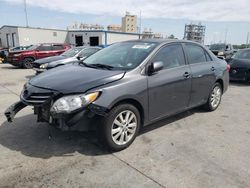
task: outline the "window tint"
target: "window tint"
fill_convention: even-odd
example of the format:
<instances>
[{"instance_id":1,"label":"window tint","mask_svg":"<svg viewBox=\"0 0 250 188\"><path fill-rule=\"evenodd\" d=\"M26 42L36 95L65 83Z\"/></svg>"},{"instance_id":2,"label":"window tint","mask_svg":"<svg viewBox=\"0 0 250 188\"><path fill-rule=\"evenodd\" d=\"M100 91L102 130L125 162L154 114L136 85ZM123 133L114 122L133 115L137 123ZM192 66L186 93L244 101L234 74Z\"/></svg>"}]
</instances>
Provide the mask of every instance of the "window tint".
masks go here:
<instances>
[{"instance_id":1,"label":"window tint","mask_svg":"<svg viewBox=\"0 0 250 188\"><path fill-rule=\"evenodd\" d=\"M175 45L170 45L166 46L161 49L160 50L153 59L152 62L156 62L159 61L163 62L164 66L164 68L171 68L180 66L185 65L185 60L183 50L181 45L179 44L173 44Z\"/></svg>"},{"instance_id":2,"label":"window tint","mask_svg":"<svg viewBox=\"0 0 250 188\"><path fill-rule=\"evenodd\" d=\"M98 51L100 50L96 48L88 48L90 49L86 49L81 52L80 52L78 56L81 57L87 57L93 54Z\"/></svg>"},{"instance_id":3,"label":"window tint","mask_svg":"<svg viewBox=\"0 0 250 188\"><path fill-rule=\"evenodd\" d=\"M53 45L52 49L53 47L53 50L63 50L64 49L63 45Z\"/></svg>"},{"instance_id":4,"label":"window tint","mask_svg":"<svg viewBox=\"0 0 250 188\"><path fill-rule=\"evenodd\" d=\"M37 49L40 51L51 51L52 50L51 45L41 45L43 46L39 46Z\"/></svg>"},{"instance_id":5,"label":"window tint","mask_svg":"<svg viewBox=\"0 0 250 188\"><path fill-rule=\"evenodd\" d=\"M192 64L204 62L208 61L206 59L206 58L205 54L204 49L199 46L196 45L186 44L186 49L188 57L189 63Z\"/></svg>"}]
</instances>

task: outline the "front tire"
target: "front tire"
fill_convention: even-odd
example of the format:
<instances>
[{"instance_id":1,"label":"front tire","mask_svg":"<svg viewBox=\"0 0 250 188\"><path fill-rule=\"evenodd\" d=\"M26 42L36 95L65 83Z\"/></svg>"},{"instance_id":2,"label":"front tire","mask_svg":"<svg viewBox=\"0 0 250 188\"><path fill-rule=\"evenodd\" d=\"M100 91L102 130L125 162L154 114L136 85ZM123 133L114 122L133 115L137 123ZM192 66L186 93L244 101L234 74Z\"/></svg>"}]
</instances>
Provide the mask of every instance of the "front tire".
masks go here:
<instances>
[{"instance_id":1,"label":"front tire","mask_svg":"<svg viewBox=\"0 0 250 188\"><path fill-rule=\"evenodd\" d=\"M126 148L133 142L137 135L140 127L141 122L140 119L140 114L137 108L134 106L130 104L122 104L115 107L110 111L108 116L104 118L103 122L101 125L99 132L100 137L104 144L107 148L113 151L118 151L122 150Z\"/></svg>"},{"instance_id":2,"label":"front tire","mask_svg":"<svg viewBox=\"0 0 250 188\"><path fill-rule=\"evenodd\" d=\"M220 83L216 82L213 87L212 91L211 91L207 102L204 106L206 110L211 111L213 111L217 109L220 104L222 96L222 87Z\"/></svg>"},{"instance_id":3,"label":"front tire","mask_svg":"<svg viewBox=\"0 0 250 188\"><path fill-rule=\"evenodd\" d=\"M32 67L32 62L35 60L32 58L25 58L23 62L23 67L26 69L31 69Z\"/></svg>"}]
</instances>

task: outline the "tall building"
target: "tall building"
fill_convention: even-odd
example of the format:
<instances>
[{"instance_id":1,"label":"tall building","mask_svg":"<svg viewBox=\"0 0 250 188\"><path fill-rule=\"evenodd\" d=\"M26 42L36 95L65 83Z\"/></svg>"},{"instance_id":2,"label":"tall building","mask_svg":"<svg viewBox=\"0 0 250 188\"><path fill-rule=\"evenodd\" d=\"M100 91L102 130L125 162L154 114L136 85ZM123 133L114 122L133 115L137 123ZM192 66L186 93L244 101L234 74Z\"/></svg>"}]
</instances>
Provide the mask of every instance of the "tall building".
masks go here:
<instances>
[{"instance_id":1,"label":"tall building","mask_svg":"<svg viewBox=\"0 0 250 188\"><path fill-rule=\"evenodd\" d=\"M206 27L202 25L200 24L202 23L196 24L192 24L192 23L190 24L186 24L185 27L184 36L184 40L189 40L201 43L203 44L204 42L205 35L205 31Z\"/></svg>"},{"instance_id":2,"label":"tall building","mask_svg":"<svg viewBox=\"0 0 250 188\"><path fill-rule=\"evenodd\" d=\"M128 12L125 13L127 14L123 17L122 18L122 32L138 33L137 32L137 17L136 15L132 15Z\"/></svg>"}]
</instances>

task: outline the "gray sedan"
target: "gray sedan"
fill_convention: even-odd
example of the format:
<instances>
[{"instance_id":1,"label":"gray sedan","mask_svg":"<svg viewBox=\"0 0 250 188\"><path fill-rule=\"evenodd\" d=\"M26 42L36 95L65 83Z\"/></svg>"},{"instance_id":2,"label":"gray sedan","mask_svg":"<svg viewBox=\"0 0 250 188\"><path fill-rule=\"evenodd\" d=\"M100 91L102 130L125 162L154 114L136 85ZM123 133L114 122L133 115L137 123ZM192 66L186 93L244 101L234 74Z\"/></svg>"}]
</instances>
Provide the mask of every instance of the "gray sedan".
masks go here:
<instances>
[{"instance_id":1,"label":"gray sedan","mask_svg":"<svg viewBox=\"0 0 250 188\"><path fill-rule=\"evenodd\" d=\"M103 48L97 47L89 47L84 46L80 47L75 47L68 50L60 55L44 58L37 60L32 63L33 68L36 72L38 74L45 71L45 70L52 69L52 68L67 64L77 62L86 58L93 54L102 49Z\"/></svg>"}]
</instances>

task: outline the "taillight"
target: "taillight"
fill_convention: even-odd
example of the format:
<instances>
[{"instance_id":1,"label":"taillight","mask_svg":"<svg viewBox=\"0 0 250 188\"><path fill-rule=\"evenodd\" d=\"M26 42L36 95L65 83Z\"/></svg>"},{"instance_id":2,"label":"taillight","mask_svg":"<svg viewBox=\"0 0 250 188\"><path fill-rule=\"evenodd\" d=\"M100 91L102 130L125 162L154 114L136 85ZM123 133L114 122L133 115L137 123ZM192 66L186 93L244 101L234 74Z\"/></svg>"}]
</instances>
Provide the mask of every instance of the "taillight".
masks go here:
<instances>
[{"instance_id":1,"label":"taillight","mask_svg":"<svg viewBox=\"0 0 250 188\"><path fill-rule=\"evenodd\" d=\"M230 66L231 65L227 64L227 69L228 73L230 70Z\"/></svg>"}]
</instances>

